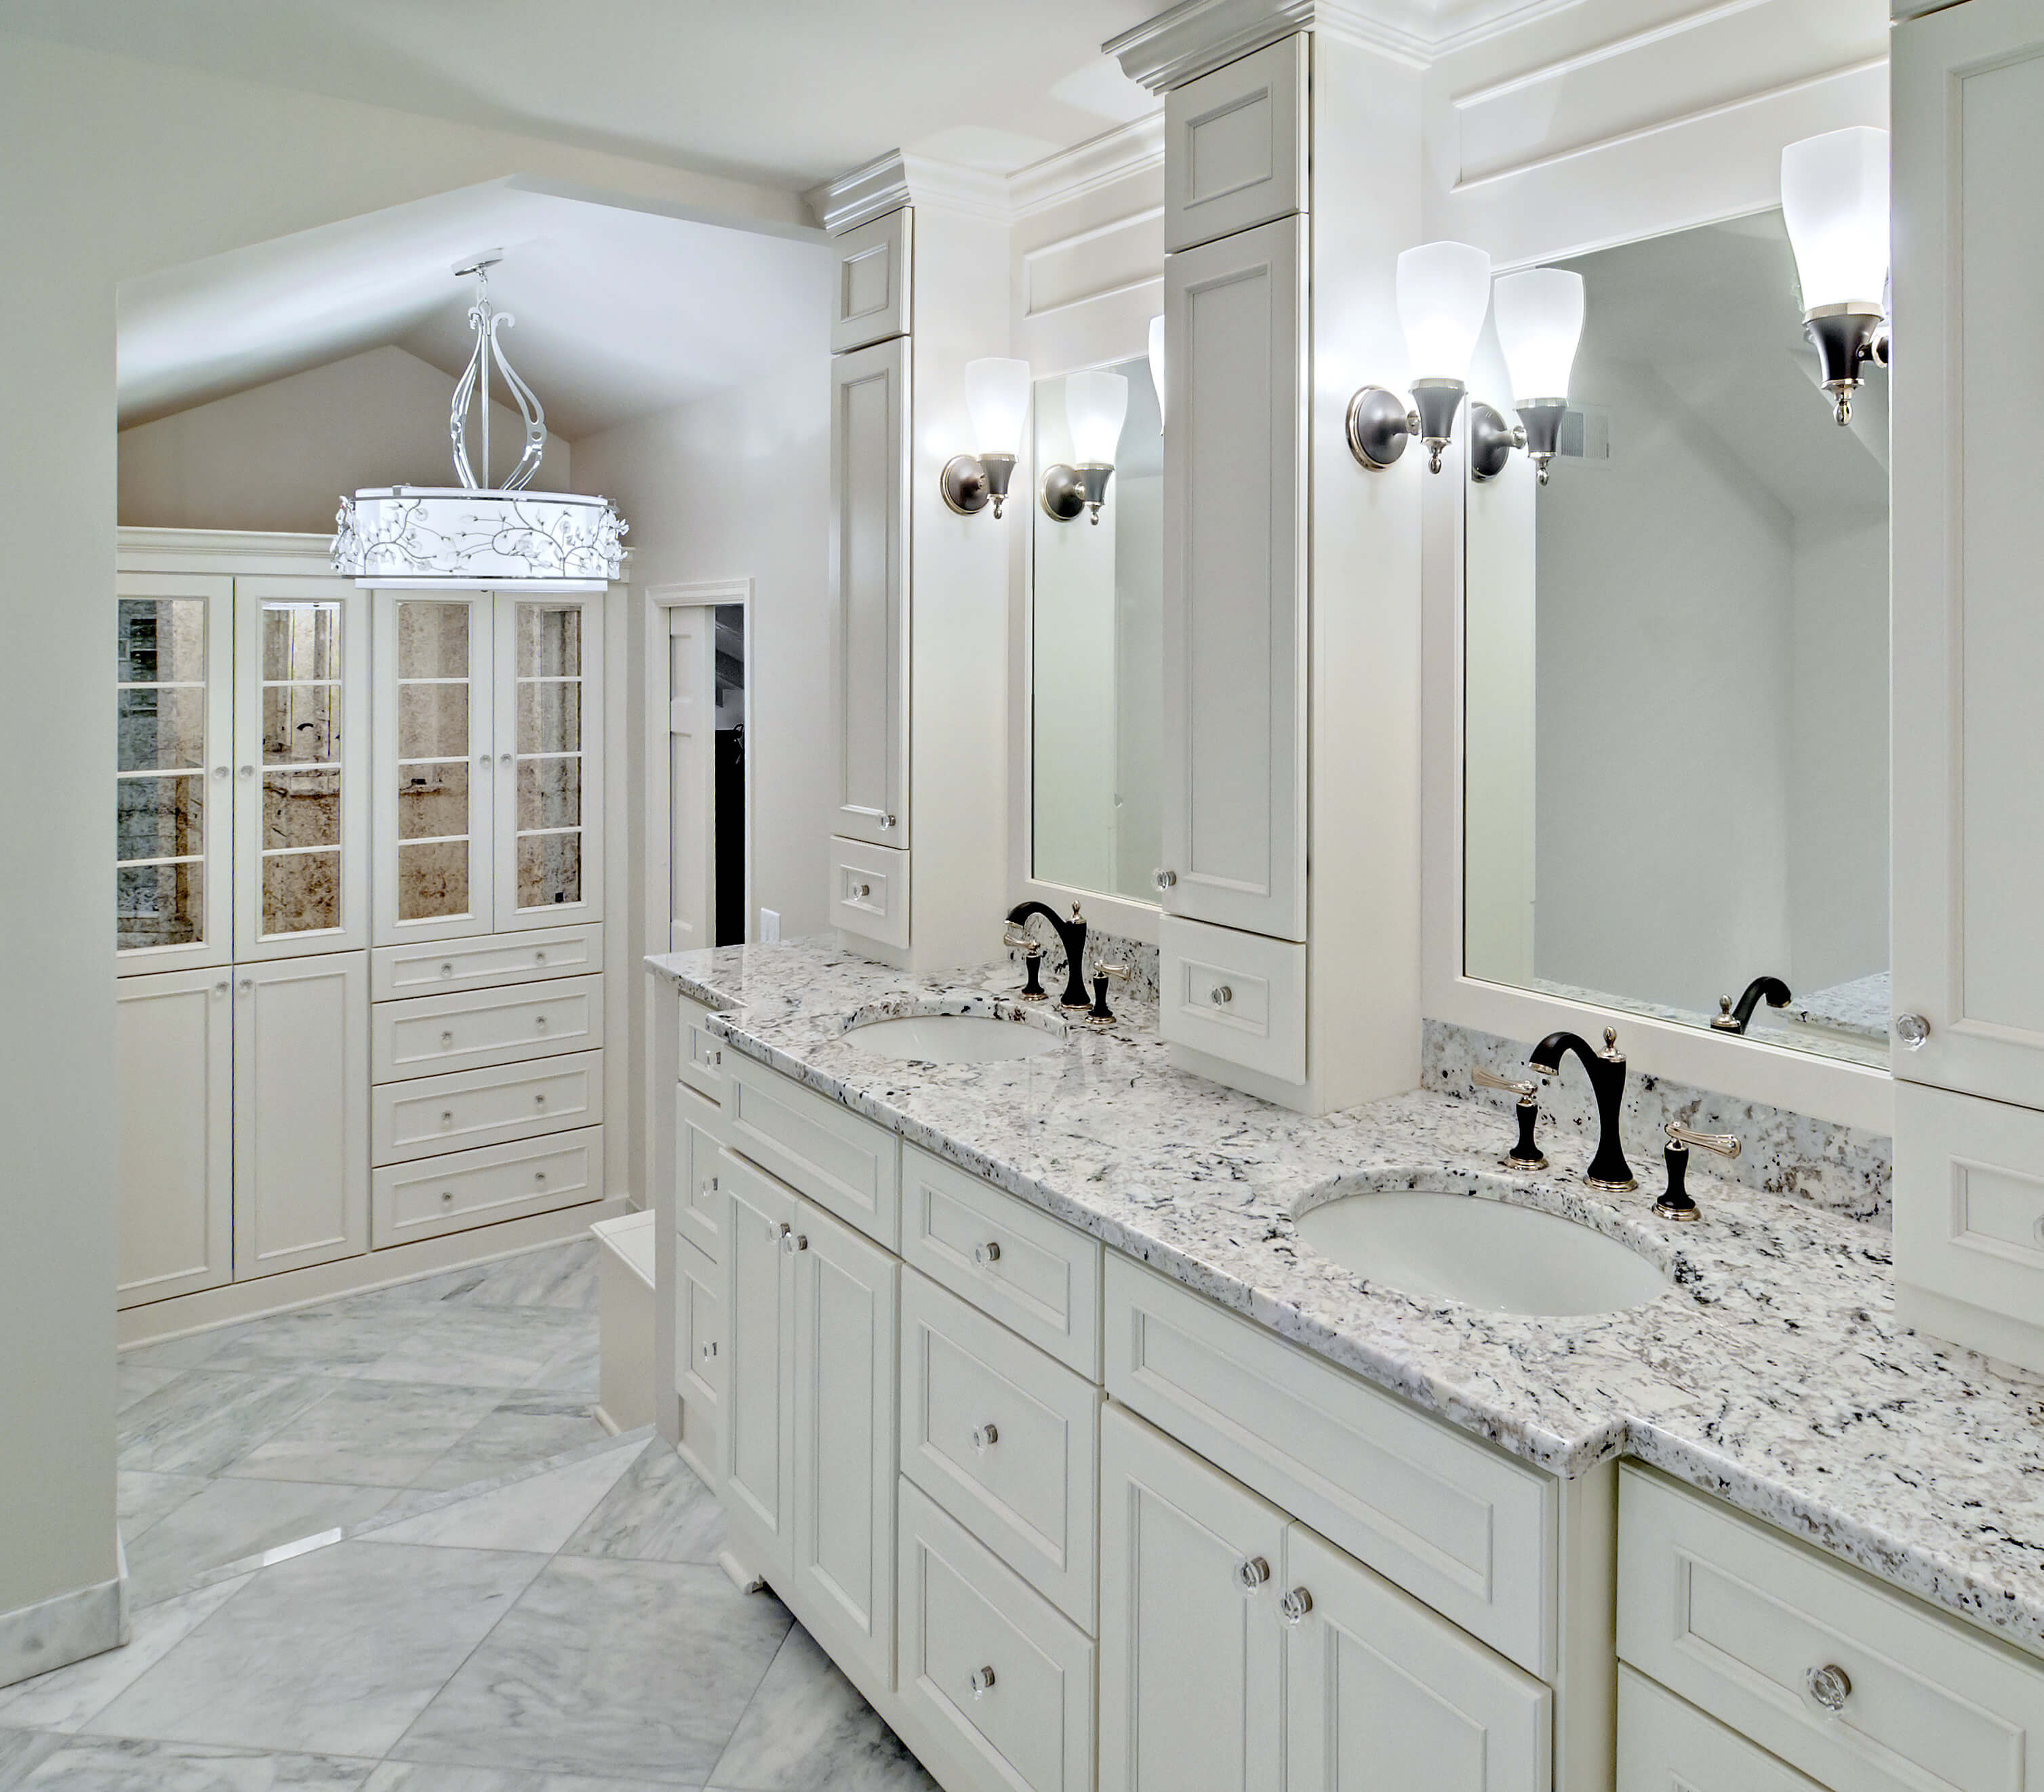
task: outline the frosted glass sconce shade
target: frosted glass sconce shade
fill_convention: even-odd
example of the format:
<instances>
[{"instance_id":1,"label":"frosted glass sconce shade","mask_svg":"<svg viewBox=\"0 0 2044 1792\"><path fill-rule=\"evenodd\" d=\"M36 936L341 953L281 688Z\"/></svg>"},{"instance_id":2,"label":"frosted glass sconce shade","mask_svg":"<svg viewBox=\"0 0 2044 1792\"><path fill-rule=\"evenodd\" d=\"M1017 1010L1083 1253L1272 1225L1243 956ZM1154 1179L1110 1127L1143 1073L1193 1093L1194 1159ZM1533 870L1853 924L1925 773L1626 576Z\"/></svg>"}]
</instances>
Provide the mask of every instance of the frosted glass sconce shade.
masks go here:
<instances>
[{"instance_id":1,"label":"frosted glass sconce shade","mask_svg":"<svg viewBox=\"0 0 2044 1792\"><path fill-rule=\"evenodd\" d=\"M1496 326L1516 401L1566 398L1573 363L1585 316L1584 283L1581 274L1559 268L1534 268L1503 276L1495 286Z\"/></svg>"},{"instance_id":2,"label":"frosted glass sconce shade","mask_svg":"<svg viewBox=\"0 0 2044 1792\"><path fill-rule=\"evenodd\" d=\"M978 452L952 456L940 475L940 490L948 507L960 515L974 514L990 504L995 518L1001 517L1020 442L1031 391L1030 368L1024 360L989 356L969 362L965 367L965 393L969 419Z\"/></svg>"},{"instance_id":3,"label":"frosted glass sconce shade","mask_svg":"<svg viewBox=\"0 0 2044 1792\"><path fill-rule=\"evenodd\" d=\"M1128 392L1126 376L1097 370L1083 370L1067 375L1064 384L1066 417L1077 466L1052 466L1043 473L1040 498L1046 513L1062 521L1074 520L1084 509L1097 526L1127 412Z\"/></svg>"},{"instance_id":4,"label":"frosted glass sconce shade","mask_svg":"<svg viewBox=\"0 0 2044 1792\"><path fill-rule=\"evenodd\" d=\"M1166 410L1165 317L1160 314L1152 318L1148 325L1147 356L1152 383L1158 403L1160 425L1163 421Z\"/></svg>"},{"instance_id":5,"label":"frosted glass sconce shade","mask_svg":"<svg viewBox=\"0 0 2044 1792\"><path fill-rule=\"evenodd\" d=\"M1792 143L1781 153L1782 208L1801 283L1807 333L1820 357L1824 387L1835 399L1837 421L1850 422L1851 394L1862 383L1861 365L1869 359L1885 364L1888 348L1885 301L1889 257L1889 179L1888 133L1859 125Z\"/></svg>"},{"instance_id":6,"label":"frosted glass sconce shade","mask_svg":"<svg viewBox=\"0 0 2044 1792\"><path fill-rule=\"evenodd\" d=\"M1381 469L1398 460L1408 438L1419 436L1429 450L1429 470L1438 474L1465 389L1467 371L1490 303L1490 256L1481 248L1445 240L1407 249L1397 259L1396 302L1413 374L1409 405L1389 389L1373 385L1363 387L1351 398L1347 428L1351 452L1366 467Z\"/></svg>"}]
</instances>

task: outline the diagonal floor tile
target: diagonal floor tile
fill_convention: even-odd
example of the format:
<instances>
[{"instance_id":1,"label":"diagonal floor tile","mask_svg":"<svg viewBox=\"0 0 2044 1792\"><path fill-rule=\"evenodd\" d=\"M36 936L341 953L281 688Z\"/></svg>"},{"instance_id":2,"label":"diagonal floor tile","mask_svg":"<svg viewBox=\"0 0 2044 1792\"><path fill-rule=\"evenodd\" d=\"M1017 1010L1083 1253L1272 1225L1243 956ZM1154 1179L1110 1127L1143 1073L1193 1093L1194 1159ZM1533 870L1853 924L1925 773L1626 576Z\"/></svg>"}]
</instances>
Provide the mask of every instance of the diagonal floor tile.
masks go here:
<instances>
[{"instance_id":1,"label":"diagonal floor tile","mask_svg":"<svg viewBox=\"0 0 2044 1792\"><path fill-rule=\"evenodd\" d=\"M674 1788L652 1782L505 1769L387 1761L374 1771L363 1792L674 1792Z\"/></svg>"},{"instance_id":2,"label":"diagonal floor tile","mask_svg":"<svg viewBox=\"0 0 2044 1792\"><path fill-rule=\"evenodd\" d=\"M344 1384L310 1375L282 1373L217 1373L194 1368L142 1398L119 1416L119 1465L122 1469L209 1475L217 1473Z\"/></svg>"},{"instance_id":3,"label":"diagonal floor tile","mask_svg":"<svg viewBox=\"0 0 2044 1792\"><path fill-rule=\"evenodd\" d=\"M180 1368L167 1365L152 1366L123 1359L117 1360L117 1411L125 1411L140 1399L176 1379L183 1371Z\"/></svg>"},{"instance_id":4,"label":"diagonal floor tile","mask_svg":"<svg viewBox=\"0 0 2044 1792\"><path fill-rule=\"evenodd\" d=\"M732 1792L938 1792L936 1782L808 1633L797 1624L791 1630L710 1778L713 1786Z\"/></svg>"},{"instance_id":5,"label":"diagonal floor tile","mask_svg":"<svg viewBox=\"0 0 2044 1792\"><path fill-rule=\"evenodd\" d=\"M358 1372L364 1379L511 1389L522 1386L566 1348L594 1332L594 1321L582 1314L538 1308L501 1308L449 1304L421 1317L386 1344L382 1353L361 1366Z\"/></svg>"},{"instance_id":6,"label":"diagonal floor tile","mask_svg":"<svg viewBox=\"0 0 2044 1792\"><path fill-rule=\"evenodd\" d=\"M479 1282L460 1298L467 1304L489 1306L536 1307L594 1313L597 1302L597 1247L592 1239L504 1259L484 1267Z\"/></svg>"},{"instance_id":7,"label":"diagonal floor tile","mask_svg":"<svg viewBox=\"0 0 2044 1792\"><path fill-rule=\"evenodd\" d=\"M600 1454L368 1533L378 1540L461 1548L533 1552L549 1555L557 1552L632 1465L633 1455L647 1447L640 1444Z\"/></svg>"},{"instance_id":8,"label":"diagonal floor tile","mask_svg":"<svg viewBox=\"0 0 2044 1792\"><path fill-rule=\"evenodd\" d=\"M665 1442L656 1439L647 1446L622 1479L565 1545L566 1554L580 1556L703 1563L713 1563L725 1540L725 1523L718 1501Z\"/></svg>"},{"instance_id":9,"label":"diagonal floor tile","mask_svg":"<svg viewBox=\"0 0 2044 1792\"><path fill-rule=\"evenodd\" d=\"M560 1393L571 1393L595 1401L600 1392L600 1344L598 1329L593 1320L581 1333L571 1337L529 1378L532 1387Z\"/></svg>"},{"instance_id":10,"label":"diagonal floor tile","mask_svg":"<svg viewBox=\"0 0 2044 1792\"><path fill-rule=\"evenodd\" d=\"M225 1471L236 1477L398 1486L407 1486L482 1420L504 1396L497 1390L355 1380L332 1382L325 1398L285 1421L261 1442L226 1465Z\"/></svg>"},{"instance_id":11,"label":"diagonal floor tile","mask_svg":"<svg viewBox=\"0 0 2044 1792\"><path fill-rule=\"evenodd\" d=\"M368 1519L396 1497L394 1487L222 1478L209 1482L204 1490L128 1545L131 1602L144 1605L176 1592L201 1574L300 1539Z\"/></svg>"},{"instance_id":12,"label":"diagonal floor tile","mask_svg":"<svg viewBox=\"0 0 2044 1792\"><path fill-rule=\"evenodd\" d=\"M359 1792L373 1765L371 1762L261 1752L191 1744L71 1737L17 1784L23 1792Z\"/></svg>"},{"instance_id":13,"label":"diagonal floor tile","mask_svg":"<svg viewBox=\"0 0 2044 1792\"><path fill-rule=\"evenodd\" d=\"M413 1484L421 1488L451 1489L502 1475L598 1442L612 1435L594 1416L594 1401L532 1391L491 1396L497 1404L443 1453L419 1471Z\"/></svg>"},{"instance_id":14,"label":"diagonal floor tile","mask_svg":"<svg viewBox=\"0 0 2044 1792\"><path fill-rule=\"evenodd\" d=\"M199 1494L210 1483L204 1476L166 1474L137 1470L124 1470L118 1472L117 1482L117 1516L124 1540L131 1549L138 1537L181 1504Z\"/></svg>"},{"instance_id":15,"label":"diagonal floor tile","mask_svg":"<svg viewBox=\"0 0 2044 1792\"><path fill-rule=\"evenodd\" d=\"M792 1622L777 1600L738 1594L720 1568L579 1559L562 1556L548 1567L390 1753L397 1758L644 1779L697 1787L722 1751Z\"/></svg>"},{"instance_id":16,"label":"diagonal floor tile","mask_svg":"<svg viewBox=\"0 0 2044 1792\"><path fill-rule=\"evenodd\" d=\"M430 1548L354 1540L266 1569L89 1723L93 1733L379 1758L506 1613L544 1563L538 1556Z\"/></svg>"},{"instance_id":17,"label":"diagonal floor tile","mask_svg":"<svg viewBox=\"0 0 2044 1792\"><path fill-rule=\"evenodd\" d=\"M0 1725L53 1731L72 1731L82 1727L247 1583L245 1577L221 1582L135 1612L130 1643L0 1691Z\"/></svg>"},{"instance_id":18,"label":"diagonal floor tile","mask_svg":"<svg viewBox=\"0 0 2044 1792\"><path fill-rule=\"evenodd\" d=\"M224 1329L217 1346L204 1365L211 1371L296 1367L315 1372L344 1374L374 1362L392 1348L392 1325L389 1315L359 1309L345 1300L273 1315Z\"/></svg>"}]
</instances>

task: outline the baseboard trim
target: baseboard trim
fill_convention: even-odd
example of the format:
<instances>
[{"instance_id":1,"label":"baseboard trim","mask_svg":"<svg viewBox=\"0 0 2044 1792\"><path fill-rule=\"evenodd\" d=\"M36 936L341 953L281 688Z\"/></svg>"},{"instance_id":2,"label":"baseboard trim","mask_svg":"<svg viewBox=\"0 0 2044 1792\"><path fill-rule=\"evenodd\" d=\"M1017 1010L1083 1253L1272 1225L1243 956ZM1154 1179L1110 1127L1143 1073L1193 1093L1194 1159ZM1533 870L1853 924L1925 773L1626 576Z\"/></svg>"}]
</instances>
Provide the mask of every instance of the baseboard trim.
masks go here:
<instances>
[{"instance_id":1,"label":"baseboard trim","mask_svg":"<svg viewBox=\"0 0 2044 1792\"><path fill-rule=\"evenodd\" d=\"M117 1315L117 1341L122 1348L185 1336L221 1325L315 1305L342 1295L364 1292L458 1269L489 1263L585 1235L591 1223L632 1210L624 1195L616 1194L558 1210L398 1245L344 1259L123 1309Z\"/></svg>"},{"instance_id":2,"label":"baseboard trim","mask_svg":"<svg viewBox=\"0 0 2044 1792\"><path fill-rule=\"evenodd\" d=\"M129 1640L128 1580L123 1555L117 1575L112 1579L68 1592L0 1616L0 1688L40 1675L121 1646Z\"/></svg>"}]
</instances>

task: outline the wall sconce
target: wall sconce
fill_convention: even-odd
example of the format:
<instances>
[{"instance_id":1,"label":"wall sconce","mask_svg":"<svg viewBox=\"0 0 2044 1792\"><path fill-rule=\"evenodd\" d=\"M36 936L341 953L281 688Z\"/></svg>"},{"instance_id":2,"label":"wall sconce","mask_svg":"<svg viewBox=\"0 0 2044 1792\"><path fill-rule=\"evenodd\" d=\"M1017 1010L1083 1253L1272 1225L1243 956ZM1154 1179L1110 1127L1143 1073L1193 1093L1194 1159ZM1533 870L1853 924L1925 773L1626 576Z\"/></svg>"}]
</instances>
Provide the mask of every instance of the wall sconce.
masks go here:
<instances>
[{"instance_id":1,"label":"wall sconce","mask_svg":"<svg viewBox=\"0 0 2044 1792\"><path fill-rule=\"evenodd\" d=\"M1438 474L1465 387L1467 371L1490 301L1490 259L1486 251L1446 240L1422 245L1401 252L1397 263L1397 303L1411 364L1419 371L1412 382L1410 404L1386 387L1366 385L1352 398L1347 414L1347 435L1352 453L1364 467L1381 471L1400 458L1408 438L1418 435L1429 450L1429 471Z\"/></svg>"},{"instance_id":2,"label":"wall sconce","mask_svg":"<svg viewBox=\"0 0 2044 1792\"><path fill-rule=\"evenodd\" d=\"M978 455L955 455L944 464L940 477L941 492L950 510L962 515L975 514L991 503L993 517L1000 519L1019 449L1031 389L1030 365L1024 360L989 356L969 362L965 368L966 403L974 439L981 446Z\"/></svg>"},{"instance_id":3,"label":"wall sconce","mask_svg":"<svg viewBox=\"0 0 2044 1792\"><path fill-rule=\"evenodd\" d=\"M1148 328L1147 358L1151 378L1158 406L1160 429L1164 421L1166 412L1166 319L1160 314L1151 319Z\"/></svg>"},{"instance_id":4,"label":"wall sconce","mask_svg":"<svg viewBox=\"0 0 2044 1792\"><path fill-rule=\"evenodd\" d=\"M1885 299L1889 259L1889 181L1888 133L1862 125L1841 129L1792 144L1782 151L1781 176L1785 220L1796 259L1805 310L1805 330L1820 358L1823 389L1835 398L1836 421L1842 427L1850 423L1851 394L1863 382L1860 367L1869 360L1886 366L1890 349Z\"/></svg>"},{"instance_id":5,"label":"wall sconce","mask_svg":"<svg viewBox=\"0 0 2044 1792\"><path fill-rule=\"evenodd\" d=\"M1502 417L1488 404L1472 403L1470 459L1473 478L1485 481L1502 471L1513 447L1527 451L1536 468L1539 485L1546 485L1568 404L1567 387L1585 315L1582 275L1560 268L1532 268L1503 276L1493 288L1496 329L1509 375L1520 427L1508 429Z\"/></svg>"},{"instance_id":6,"label":"wall sconce","mask_svg":"<svg viewBox=\"0 0 2044 1792\"><path fill-rule=\"evenodd\" d=\"M1086 369L1067 375L1064 383L1066 413L1077 466L1055 464L1045 471L1041 484L1041 502L1045 513L1060 521L1074 520L1083 509L1090 512L1090 521L1097 527L1127 411L1128 382L1124 375Z\"/></svg>"}]
</instances>

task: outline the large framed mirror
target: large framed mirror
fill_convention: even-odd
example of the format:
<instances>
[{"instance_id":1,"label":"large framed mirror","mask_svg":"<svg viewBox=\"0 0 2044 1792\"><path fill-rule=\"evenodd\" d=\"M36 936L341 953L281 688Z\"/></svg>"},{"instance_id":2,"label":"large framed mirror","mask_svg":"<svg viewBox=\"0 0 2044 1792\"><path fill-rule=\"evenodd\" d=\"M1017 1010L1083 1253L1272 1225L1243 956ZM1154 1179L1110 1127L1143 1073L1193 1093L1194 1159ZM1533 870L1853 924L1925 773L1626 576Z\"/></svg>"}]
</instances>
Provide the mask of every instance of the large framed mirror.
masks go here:
<instances>
[{"instance_id":1,"label":"large framed mirror","mask_svg":"<svg viewBox=\"0 0 2044 1792\"><path fill-rule=\"evenodd\" d=\"M1820 387L1781 213L1775 210L1609 248L1562 263L1583 275L1585 317L1559 456L1543 488L1523 454L1466 493L1462 959L1468 977L1876 1064L1886 1062L1888 1011L1888 494L1886 373L1872 368L1844 429ZM1490 330L1470 384L1510 419L1508 379Z\"/></svg>"},{"instance_id":2,"label":"large framed mirror","mask_svg":"<svg viewBox=\"0 0 2044 1792\"><path fill-rule=\"evenodd\" d=\"M1034 393L1035 491L1025 496L1033 529L1029 635L1028 875L1036 883L1154 905L1162 826L1162 417L1147 359L1037 380ZM1112 426L1112 411L1125 402L1104 495L1094 512L1070 475L1098 458Z\"/></svg>"}]
</instances>

